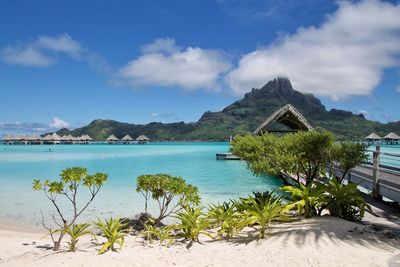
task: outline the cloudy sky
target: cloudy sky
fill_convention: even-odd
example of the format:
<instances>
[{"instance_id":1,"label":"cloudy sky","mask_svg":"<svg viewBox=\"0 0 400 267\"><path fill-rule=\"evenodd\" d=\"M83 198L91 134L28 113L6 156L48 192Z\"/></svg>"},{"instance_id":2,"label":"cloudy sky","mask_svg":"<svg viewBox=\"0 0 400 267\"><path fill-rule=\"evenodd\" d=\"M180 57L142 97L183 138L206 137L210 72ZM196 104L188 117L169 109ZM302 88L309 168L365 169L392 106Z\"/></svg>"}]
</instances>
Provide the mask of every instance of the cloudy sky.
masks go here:
<instances>
[{"instance_id":1,"label":"cloudy sky","mask_svg":"<svg viewBox=\"0 0 400 267\"><path fill-rule=\"evenodd\" d=\"M7 1L0 2L0 86L1 94L0 117L0 134L11 132L28 132L39 133L63 127L75 128L84 125L97 118L110 119L134 123L185 121L195 121L207 110L217 111L241 97L253 87L258 88L278 75L290 77L295 90L316 94L328 108L340 108L364 114L371 119L384 122L400 120L400 1L363 0L359 1L295 0L257 0L115 1Z\"/></svg>"}]
</instances>

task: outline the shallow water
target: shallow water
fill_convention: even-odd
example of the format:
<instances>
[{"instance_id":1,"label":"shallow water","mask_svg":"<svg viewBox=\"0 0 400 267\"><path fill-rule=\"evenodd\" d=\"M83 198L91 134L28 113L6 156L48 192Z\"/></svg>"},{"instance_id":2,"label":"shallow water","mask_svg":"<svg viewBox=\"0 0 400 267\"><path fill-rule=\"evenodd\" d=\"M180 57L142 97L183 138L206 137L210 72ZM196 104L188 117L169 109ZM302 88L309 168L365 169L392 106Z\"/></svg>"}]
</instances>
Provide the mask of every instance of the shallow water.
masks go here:
<instances>
[{"instance_id":1,"label":"shallow water","mask_svg":"<svg viewBox=\"0 0 400 267\"><path fill-rule=\"evenodd\" d=\"M64 145L10 146L0 145L0 217L18 221L27 224L39 224L41 220L40 209L47 218L53 210L42 192L34 192L31 188L33 179L58 179L58 175L63 168L74 166L80 166L88 168L90 173L97 172L104 172L109 174L109 179L83 217L81 221L108 216L131 216L142 211L144 203L141 195L135 191L136 185L135 181L138 175L152 173L166 173L183 177L186 181L198 187L204 205L213 202L219 202L241 196L245 196L253 191L262 191L275 189L281 185L281 181L275 177L255 176L246 168L245 162L237 161L218 161L214 158L216 153L227 152L229 148L228 143L153 143L146 145ZM87 198L87 193L82 195Z\"/></svg>"}]
</instances>

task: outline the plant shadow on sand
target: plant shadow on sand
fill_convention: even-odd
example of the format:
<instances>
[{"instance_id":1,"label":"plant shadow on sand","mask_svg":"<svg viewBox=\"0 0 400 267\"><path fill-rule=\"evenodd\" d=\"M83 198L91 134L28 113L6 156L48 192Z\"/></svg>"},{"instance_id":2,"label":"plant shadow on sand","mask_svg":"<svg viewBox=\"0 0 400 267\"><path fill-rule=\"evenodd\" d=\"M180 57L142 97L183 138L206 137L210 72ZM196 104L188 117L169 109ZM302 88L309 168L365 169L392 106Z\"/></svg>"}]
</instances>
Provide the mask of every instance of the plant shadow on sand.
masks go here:
<instances>
[{"instance_id":1,"label":"plant shadow on sand","mask_svg":"<svg viewBox=\"0 0 400 267\"><path fill-rule=\"evenodd\" d=\"M377 248L390 251L390 247L400 247L400 240L389 233L382 231L375 231L372 227L361 224L327 216L325 216L286 223L274 223L264 239L259 239L258 231L250 228L246 231L244 231L230 240L231 244L239 245L243 244L247 245L253 242L273 241L279 241L284 247L289 243L294 244L299 248L307 246L313 243L317 245L323 244L329 242L338 246L342 244L355 245L359 245L371 248ZM211 240L207 242L217 242L220 240Z\"/></svg>"}]
</instances>

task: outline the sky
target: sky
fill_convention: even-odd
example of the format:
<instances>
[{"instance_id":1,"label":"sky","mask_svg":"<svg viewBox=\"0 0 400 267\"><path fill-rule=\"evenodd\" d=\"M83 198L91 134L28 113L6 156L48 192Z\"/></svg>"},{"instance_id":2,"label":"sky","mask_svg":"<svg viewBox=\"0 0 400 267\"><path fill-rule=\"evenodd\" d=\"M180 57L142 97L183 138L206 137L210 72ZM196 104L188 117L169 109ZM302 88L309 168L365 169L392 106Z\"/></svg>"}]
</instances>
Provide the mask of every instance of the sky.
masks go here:
<instances>
[{"instance_id":1,"label":"sky","mask_svg":"<svg viewBox=\"0 0 400 267\"><path fill-rule=\"evenodd\" d=\"M140 124L154 121L169 122L181 121L190 122L197 121L206 110L218 111L242 97L253 88L259 88L276 77L289 77L295 90L315 94L328 109L338 108L364 114L367 118L383 122L400 120L400 1L362 0L358 1L298 0L254 0L108 1L54 1L6 0L0 2L0 134L13 133L43 133L65 127L78 128L100 118Z\"/></svg>"}]
</instances>

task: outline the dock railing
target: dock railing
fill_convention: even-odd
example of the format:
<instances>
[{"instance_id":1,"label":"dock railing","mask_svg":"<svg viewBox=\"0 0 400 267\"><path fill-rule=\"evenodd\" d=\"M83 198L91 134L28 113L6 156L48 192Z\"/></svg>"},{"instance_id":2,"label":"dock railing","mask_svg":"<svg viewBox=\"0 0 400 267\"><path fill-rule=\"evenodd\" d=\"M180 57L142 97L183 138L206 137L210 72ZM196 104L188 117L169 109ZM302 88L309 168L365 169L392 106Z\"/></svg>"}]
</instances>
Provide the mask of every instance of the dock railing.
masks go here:
<instances>
[{"instance_id":1,"label":"dock railing","mask_svg":"<svg viewBox=\"0 0 400 267\"><path fill-rule=\"evenodd\" d=\"M381 146L376 146L375 150L368 150L368 161L364 162L364 166L368 168L372 168L372 193L374 198L381 199L382 197L382 191L386 191L387 189L396 191L400 198L400 153L392 152L385 152L381 151ZM386 188L380 188L382 184L382 186Z\"/></svg>"}]
</instances>

